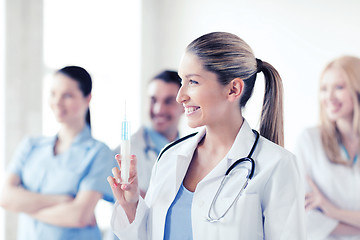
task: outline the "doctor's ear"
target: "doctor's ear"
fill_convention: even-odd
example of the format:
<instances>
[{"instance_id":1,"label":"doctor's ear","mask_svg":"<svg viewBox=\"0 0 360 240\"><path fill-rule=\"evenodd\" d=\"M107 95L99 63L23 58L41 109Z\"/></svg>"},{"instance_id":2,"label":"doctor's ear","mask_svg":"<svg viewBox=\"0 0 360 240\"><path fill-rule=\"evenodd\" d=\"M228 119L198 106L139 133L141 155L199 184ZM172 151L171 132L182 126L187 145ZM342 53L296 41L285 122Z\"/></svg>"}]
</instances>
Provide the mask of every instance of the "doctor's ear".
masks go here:
<instances>
[{"instance_id":1,"label":"doctor's ear","mask_svg":"<svg viewBox=\"0 0 360 240\"><path fill-rule=\"evenodd\" d=\"M229 100L234 101L240 98L240 97L242 93L244 88L244 84L243 80L239 78L235 78L229 83L229 87L228 98Z\"/></svg>"},{"instance_id":2,"label":"doctor's ear","mask_svg":"<svg viewBox=\"0 0 360 240\"><path fill-rule=\"evenodd\" d=\"M88 104L89 104L92 98L91 92L90 94L87 94L89 95L85 97L85 99L87 103Z\"/></svg>"}]
</instances>

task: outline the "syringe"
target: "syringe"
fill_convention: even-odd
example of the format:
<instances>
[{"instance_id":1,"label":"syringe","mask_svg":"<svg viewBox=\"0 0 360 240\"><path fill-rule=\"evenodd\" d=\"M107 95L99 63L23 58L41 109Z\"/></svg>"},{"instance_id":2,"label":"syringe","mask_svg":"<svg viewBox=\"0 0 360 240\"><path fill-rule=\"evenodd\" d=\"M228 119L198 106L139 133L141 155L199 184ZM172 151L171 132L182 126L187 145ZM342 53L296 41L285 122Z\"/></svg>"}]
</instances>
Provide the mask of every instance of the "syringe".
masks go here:
<instances>
[{"instance_id":1,"label":"syringe","mask_svg":"<svg viewBox=\"0 0 360 240\"><path fill-rule=\"evenodd\" d=\"M126 114L126 103L125 101L124 121L122 121L121 134L121 157L122 155L121 162L121 183L124 184L128 184L129 182L130 162L130 123L131 122L127 121Z\"/></svg>"}]
</instances>

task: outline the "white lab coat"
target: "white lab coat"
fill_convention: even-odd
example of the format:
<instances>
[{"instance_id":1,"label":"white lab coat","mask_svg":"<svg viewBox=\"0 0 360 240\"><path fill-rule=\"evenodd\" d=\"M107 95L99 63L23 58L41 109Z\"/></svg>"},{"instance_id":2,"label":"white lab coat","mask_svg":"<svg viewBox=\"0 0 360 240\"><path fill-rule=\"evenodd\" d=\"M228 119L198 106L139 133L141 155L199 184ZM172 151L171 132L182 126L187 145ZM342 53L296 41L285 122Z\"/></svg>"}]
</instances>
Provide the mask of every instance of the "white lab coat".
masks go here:
<instances>
[{"instance_id":1,"label":"white lab coat","mask_svg":"<svg viewBox=\"0 0 360 240\"><path fill-rule=\"evenodd\" d=\"M295 153L305 172L315 183L323 194L335 205L343 209L360 211L360 169L359 160L354 166L349 167L338 164L331 163L324 151L321 140L320 129L316 127L307 129L299 136L294 153ZM360 240L360 236L347 237L345 236L329 236L338 224L337 220L328 217L318 210L313 210L308 212L306 217L308 237L309 240L321 240L325 239L330 240Z\"/></svg>"},{"instance_id":2,"label":"white lab coat","mask_svg":"<svg viewBox=\"0 0 360 240\"><path fill-rule=\"evenodd\" d=\"M261 239L280 240L305 240L304 211L304 195L303 184L293 154L260 136L258 145L253 155L256 164L254 177L249 183L243 194L220 222L216 223L211 223L205 220L212 200L228 167L238 159L247 156L256 138L245 120L231 149L225 158L204 178L198 184L193 197L191 215L192 221L193 239L200 240L238 239L251 240ZM163 239L166 214L177 193L185 175L195 149L206 132L203 128L198 134L174 146L165 152L161 158L155 165L153 171L149 189L145 199L139 200L135 221L130 225L121 206L116 202L114 209L111 224L114 233L121 239L127 240L134 239ZM218 200L216 209L223 212L240 189L243 182L233 182L228 184L224 195Z\"/></svg>"}]
</instances>

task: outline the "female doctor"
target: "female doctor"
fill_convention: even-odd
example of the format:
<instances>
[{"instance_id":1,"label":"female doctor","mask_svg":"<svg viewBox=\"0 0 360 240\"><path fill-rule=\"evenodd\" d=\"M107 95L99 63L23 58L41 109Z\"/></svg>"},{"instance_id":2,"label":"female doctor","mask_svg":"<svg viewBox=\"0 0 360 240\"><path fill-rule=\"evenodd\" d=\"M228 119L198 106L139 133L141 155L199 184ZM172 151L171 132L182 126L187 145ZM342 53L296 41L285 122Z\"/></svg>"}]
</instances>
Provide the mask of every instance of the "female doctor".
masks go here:
<instances>
[{"instance_id":1,"label":"female doctor","mask_svg":"<svg viewBox=\"0 0 360 240\"><path fill-rule=\"evenodd\" d=\"M279 145L283 145L282 84L278 73L271 65L255 58L251 49L244 41L235 35L223 32L213 32L200 37L192 42L187 48L180 65L179 74L182 79L182 86L178 92L177 101L183 104L189 127L203 127L197 134L193 134L170 144L162 150L154 167L148 192L144 201L139 195L136 166L136 156L132 156L131 177L131 184L119 184L120 172L118 168L113 169L113 176L107 177L117 200L111 222L114 233L121 239L277 239L305 239L303 217L304 210L303 187L298 169L295 163L294 156ZM265 92L260 127L260 138L242 116L241 108L245 106L252 93L258 72L263 72L265 76ZM227 180L222 181L227 171L230 171ZM121 155L115 156L120 165ZM239 163L233 168L235 162Z\"/></svg>"},{"instance_id":2,"label":"female doctor","mask_svg":"<svg viewBox=\"0 0 360 240\"><path fill-rule=\"evenodd\" d=\"M333 60L326 66L321 75L319 92L320 108L320 126L305 129L299 137L295 150L297 158L303 166L307 175L308 191L305 197L308 240L328 239L335 240L360 240L360 164L358 158L360 150L360 58L349 56L343 56Z\"/></svg>"}]
</instances>

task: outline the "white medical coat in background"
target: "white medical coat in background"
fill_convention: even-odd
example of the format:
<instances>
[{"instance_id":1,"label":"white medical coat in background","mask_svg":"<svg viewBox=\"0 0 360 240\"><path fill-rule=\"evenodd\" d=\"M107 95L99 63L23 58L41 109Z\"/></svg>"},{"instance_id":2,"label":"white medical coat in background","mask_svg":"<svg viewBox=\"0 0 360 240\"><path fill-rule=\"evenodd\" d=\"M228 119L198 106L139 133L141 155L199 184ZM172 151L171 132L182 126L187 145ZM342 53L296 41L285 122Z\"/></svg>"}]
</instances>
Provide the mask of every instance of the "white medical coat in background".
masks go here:
<instances>
[{"instance_id":1,"label":"white medical coat in background","mask_svg":"<svg viewBox=\"0 0 360 240\"><path fill-rule=\"evenodd\" d=\"M191 212L193 239L198 240L240 239L249 240L265 239L274 240L306 240L304 221L304 194L303 183L293 154L260 136L257 148L252 156L256 163L254 176L238 200L220 222L210 223L206 219L210 205L225 173L232 163L239 159L247 156L255 140L255 136L248 124L245 120L231 149L225 157L210 173L199 182L194 193ZM164 153L160 160L154 166L149 189L144 201L140 197L135 220L130 224L121 206L116 202L114 209L111 224L114 233L121 239L127 240L134 239L148 239L159 240L163 238L166 215L169 208L174 199L183 180L195 149L205 134L204 128L198 134L172 147ZM243 184L234 181L227 186L226 194L219 197L215 207L222 213L233 200Z\"/></svg>"},{"instance_id":2,"label":"white medical coat in background","mask_svg":"<svg viewBox=\"0 0 360 240\"><path fill-rule=\"evenodd\" d=\"M305 130L299 137L294 152L297 158L303 166L305 172L314 182L327 199L340 208L350 210L360 210L360 168L359 161L352 167L332 163L327 157L322 145L320 132L320 128L314 127ZM337 220L328 217L318 210L308 211L306 220L307 224L308 240L360 240L360 236L330 236L331 233L339 223ZM307 186L307 190L310 191L310 190Z\"/></svg>"}]
</instances>

